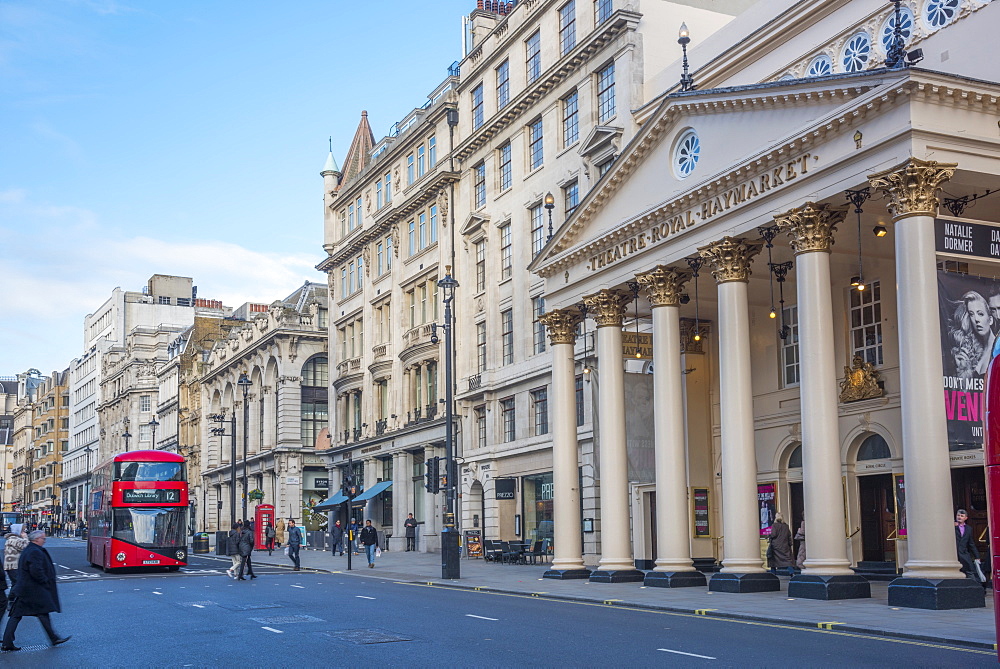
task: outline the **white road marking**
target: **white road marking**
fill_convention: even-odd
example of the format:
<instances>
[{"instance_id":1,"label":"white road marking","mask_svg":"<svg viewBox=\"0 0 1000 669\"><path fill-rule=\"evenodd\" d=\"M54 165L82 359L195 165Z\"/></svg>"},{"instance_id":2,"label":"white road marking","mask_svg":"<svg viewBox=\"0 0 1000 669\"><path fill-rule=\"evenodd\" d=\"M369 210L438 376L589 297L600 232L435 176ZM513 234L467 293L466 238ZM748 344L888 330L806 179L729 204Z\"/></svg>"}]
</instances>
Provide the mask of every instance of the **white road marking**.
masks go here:
<instances>
[{"instance_id":1,"label":"white road marking","mask_svg":"<svg viewBox=\"0 0 1000 669\"><path fill-rule=\"evenodd\" d=\"M161 595L164 593L158 592L153 591L152 595L153 594L157 595Z\"/></svg>"},{"instance_id":2,"label":"white road marking","mask_svg":"<svg viewBox=\"0 0 1000 669\"><path fill-rule=\"evenodd\" d=\"M485 617L471 614L466 614L466 617L468 617L485 620L492 621L498 621L498 619L494 618Z\"/></svg>"},{"instance_id":3,"label":"white road marking","mask_svg":"<svg viewBox=\"0 0 1000 669\"><path fill-rule=\"evenodd\" d=\"M80 574L90 575L93 572L87 572L75 569L72 570Z\"/></svg>"},{"instance_id":4,"label":"white road marking","mask_svg":"<svg viewBox=\"0 0 1000 669\"><path fill-rule=\"evenodd\" d=\"M202 605L194 604L191 606L198 608L202 608L200 609L206 608Z\"/></svg>"},{"instance_id":5,"label":"white road marking","mask_svg":"<svg viewBox=\"0 0 1000 669\"><path fill-rule=\"evenodd\" d=\"M70 569L69 567L60 564L59 567L65 569Z\"/></svg>"},{"instance_id":6,"label":"white road marking","mask_svg":"<svg viewBox=\"0 0 1000 669\"><path fill-rule=\"evenodd\" d=\"M666 652L676 654L693 657L710 660L714 660L718 658L696 654L674 650L667 649L663 648L659 648L658 651Z\"/></svg>"},{"instance_id":7,"label":"white road marking","mask_svg":"<svg viewBox=\"0 0 1000 669\"><path fill-rule=\"evenodd\" d=\"M305 589L305 587L304 586L296 585L291 585L291 587L299 588L301 589Z\"/></svg>"},{"instance_id":8,"label":"white road marking","mask_svg":"<svg viewBox=\"0 0 1000 669\"><path fill-rule=\"evenodd\" d=\"M356 598L360 598L369 600L373 600L375 599L374 597L360 596L356 596Z\"/></svg>"},{"instance_id":9,"label":"white road marking","mask_svg":"<svg viewBox=\"0 0 1000 669\"><path fill-rule=\"evenodd\" d=\"M282 630L278 630L270 627L262 626L262 629L275 633L284 633Z\"/></svg>"}]
</instances>

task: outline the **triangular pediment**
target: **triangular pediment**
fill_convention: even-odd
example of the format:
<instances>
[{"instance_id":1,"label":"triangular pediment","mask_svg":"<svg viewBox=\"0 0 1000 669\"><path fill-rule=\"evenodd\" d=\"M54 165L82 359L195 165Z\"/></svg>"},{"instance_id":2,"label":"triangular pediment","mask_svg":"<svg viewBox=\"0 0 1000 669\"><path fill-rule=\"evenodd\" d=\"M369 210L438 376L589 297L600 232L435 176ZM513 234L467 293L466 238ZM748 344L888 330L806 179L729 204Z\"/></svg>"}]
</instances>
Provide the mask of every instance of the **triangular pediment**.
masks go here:
<instances>
[{"instance_id":1,"label":"triangular pediment","mask_svg":"<svg viewBox=\"0 0 1000 669\"><path fill-rule=\"evenodd\" d=\"M860 115L872 109L873 99L878 105L889 104L884 96L896 96L907 74L883 71L683 93L667 97L569 217L529 267L544 276L552 261L594 240L613 237L618 229L640 218L669 219L671 208L683 211L723 190L775 167L810 154L810 148L834 136L853 135ZM693 137L698 148L697 162L684 167L681 146ZM791 180L813 168L812 157L788 173ZM763 183L770 190L772 176Z\"/></svg>"},{"instance_id":2,"label":"triangular pediment","mask_svg":"<svg viewBox=\"0 0 1000 669\"><path fill-rule=\"evenodd\" d=\"M607 126L596 126L582 143L578 151L581 156L595 162L601 162L598 158L604 154L610 155L617 152L623 131L621 127Z\"/></svg>"},{"instance_id":3,"label":"triangular pediment","mask_svg":"<svg viewBox=\"0 0 1000 669\"><path fill-rule=\"evenodd\" d=\"M479 212L472 212L467 217L460 229L460 234L464 236L469 235L474 235L479 231L484 229L485 224L489 222L490 218L488 214L484 214Z\"/></svg>"}]
</instances>

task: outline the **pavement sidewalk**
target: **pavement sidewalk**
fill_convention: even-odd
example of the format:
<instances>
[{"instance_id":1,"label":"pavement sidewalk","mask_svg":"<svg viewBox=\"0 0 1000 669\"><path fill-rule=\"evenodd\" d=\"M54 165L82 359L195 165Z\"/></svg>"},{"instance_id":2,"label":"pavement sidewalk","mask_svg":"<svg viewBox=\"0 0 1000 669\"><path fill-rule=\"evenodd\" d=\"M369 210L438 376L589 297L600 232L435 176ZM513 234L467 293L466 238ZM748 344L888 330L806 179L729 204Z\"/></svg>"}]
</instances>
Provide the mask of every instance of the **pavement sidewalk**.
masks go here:
<instances>
[{"instance_id":1,"label":"pavement sidewalk","mask_svg":"<svg viewBox=\"0 0 1000 669\"><path fill-rule=\"evenodd\" d=\"M863 633L992 649L996 647L992 591L987 591L986 608L942 611L888 607L886 582L871 582L872 598L864 600L821 601L787 598L787 577L782 578L782 592L744 594L714 593L703 587L672 589L645 587L640 583L600 584L585 581L563 581L541 578L548 565L500 565L480 559L462 559L460 580L442 580L440 553L384 551L373 569L369 569L364 555L353 556L352 575L388 579L447 587L498 592L599 603L616 606L661 610L688 614ZM347 558L317 549L302 549L300 556L302 568L344 573L347 569ZM254 553L254 563L287 566L291 563L278 548L271 557L261 550Z\"/></svg>"}]
</instances>

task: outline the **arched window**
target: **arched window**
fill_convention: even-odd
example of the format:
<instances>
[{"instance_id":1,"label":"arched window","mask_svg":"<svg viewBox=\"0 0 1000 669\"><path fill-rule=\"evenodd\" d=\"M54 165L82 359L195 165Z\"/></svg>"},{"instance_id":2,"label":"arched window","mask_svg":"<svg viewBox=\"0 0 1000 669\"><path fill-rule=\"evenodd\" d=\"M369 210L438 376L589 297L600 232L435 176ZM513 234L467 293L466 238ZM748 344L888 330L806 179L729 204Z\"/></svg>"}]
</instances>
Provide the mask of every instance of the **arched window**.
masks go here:
<instances>
[{"instance_id":1,"label":"arched window","mask_svg":"<svg viewBox=\"0 0 1000 669\"><path fill-rule=\"evenodd\" d=\"M872 434L863 441L859 449L857 459L859 461L891 458L891 452L885 439L880 435L876 434Z\"/></svg>"},{"instance_id":2,"label":"arched window","mask_svg":"<svg viewBox=\"0 0 1000 669\"><path fill-rule=\"evenodd\" d=\"M788 469L802 468L802 448L801 443L793 450L789 458Z\"/></svg>"},{"instance_id":3,"label":"arched window","mask_svg":"<svg viewBox=\"0 0 1000 669\"><path fill-rule=\"evenodd\" d=\"M328 360L326 356L317 356L308 360L302 368L301 397L301 434L303 447L313 448L319 434L328 424Z\"/></svg>"}]
</instances>

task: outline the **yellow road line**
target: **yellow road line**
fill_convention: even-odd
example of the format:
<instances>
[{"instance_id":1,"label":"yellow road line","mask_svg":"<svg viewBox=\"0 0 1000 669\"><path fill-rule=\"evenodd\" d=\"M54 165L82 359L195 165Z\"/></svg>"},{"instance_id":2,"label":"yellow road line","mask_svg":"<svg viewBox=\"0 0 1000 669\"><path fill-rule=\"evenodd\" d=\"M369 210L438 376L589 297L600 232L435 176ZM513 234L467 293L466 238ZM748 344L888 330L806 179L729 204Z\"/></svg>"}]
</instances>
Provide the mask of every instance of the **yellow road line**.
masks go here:
<instances>
[{"instance_id":1,"label":"yellow road line","mask_svg":"<svg viewBox=\"0 0 1000 669\"><path fill-rule=\"evenodd\" d=\"M834 625L843 625L847 623L829 621L831 622L821 622L817 623L817 628L828 630L832 630Z\"/></svg>"}]
</instances>

